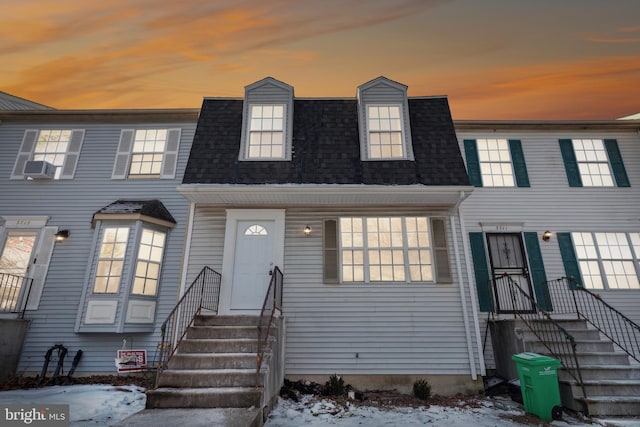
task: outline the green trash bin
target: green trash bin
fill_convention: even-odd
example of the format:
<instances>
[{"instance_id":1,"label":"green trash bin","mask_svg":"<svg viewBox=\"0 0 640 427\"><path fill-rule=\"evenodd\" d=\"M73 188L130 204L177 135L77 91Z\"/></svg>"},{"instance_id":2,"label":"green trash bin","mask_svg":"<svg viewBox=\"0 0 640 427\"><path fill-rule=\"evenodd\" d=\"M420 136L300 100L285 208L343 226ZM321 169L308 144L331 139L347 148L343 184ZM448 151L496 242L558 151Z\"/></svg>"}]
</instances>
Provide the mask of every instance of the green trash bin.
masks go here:
<instances>
[{"instance_id":1,"label":"green trash bin","mask_svg":"<svg viewBox=\"0 0 640 427\"><path fill-rule=\"evenodd\" d=\"M536 415L543 420L561 419L562 415L557 369L561 364L560 360L542 355L526 352L513 355L512 358L516 363L524 406L526 412Z\"/></svg>"}]
</instances>

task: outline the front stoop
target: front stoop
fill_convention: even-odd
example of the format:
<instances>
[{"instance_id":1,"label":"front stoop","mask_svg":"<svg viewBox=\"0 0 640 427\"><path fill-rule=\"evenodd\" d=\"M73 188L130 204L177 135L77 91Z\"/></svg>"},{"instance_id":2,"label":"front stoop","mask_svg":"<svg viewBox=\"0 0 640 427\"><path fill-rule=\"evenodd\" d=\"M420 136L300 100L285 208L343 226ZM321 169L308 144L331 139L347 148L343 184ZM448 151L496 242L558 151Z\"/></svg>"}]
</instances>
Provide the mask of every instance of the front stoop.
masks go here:
<instances>
[{"instance_id":1,"label":"front stoop","mask_svg":"<svg viewBox=\"0 0 640 427\"><path fill-rule=\"evenodd\" d=\"M631 365L629 357L624 353L615 350L613 343L594 329L590 328L584 320L569 320L555 319L571 335L576 339L576 354L580 368L586 399L583 393L583 389L572 376L562 368L558 371L560 391L563 406L578 411L584 412L592 416L633 416L640 415L640 365ZM549 355L545 347L535 340L535 336L524 334L527 347L531 351Z\"/></svg>"},{"instance_id":2,"label":"front stoop","mask_svg":"<svg viewBox=\"0 0 640 427\"><path fill-rule=\"evenodd\" d=\"M257 316L198 316L193 326L189 329L185 338L159 378L158 388L147 391L146 408L260 408L262 404L264 375L256 376L257 338Z\"/></svg>"}]
</instances>

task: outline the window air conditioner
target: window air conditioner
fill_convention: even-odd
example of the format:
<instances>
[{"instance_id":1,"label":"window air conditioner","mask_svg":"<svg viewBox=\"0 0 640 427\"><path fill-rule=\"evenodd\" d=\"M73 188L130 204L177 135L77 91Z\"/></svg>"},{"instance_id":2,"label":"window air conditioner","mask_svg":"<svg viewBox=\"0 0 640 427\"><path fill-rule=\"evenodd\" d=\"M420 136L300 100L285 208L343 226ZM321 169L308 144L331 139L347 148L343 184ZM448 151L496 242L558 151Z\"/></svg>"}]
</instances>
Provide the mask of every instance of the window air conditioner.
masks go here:
<instances>
[{"instance_id":1,"label":"window air conditioner","mask_svg":"<svg viewBox=\"0 0 640 427\"><path fill-rule=\"evenodd\" d=\"M30 178L35 179L50 179L54 177L56 171L56 167L52 164L48 162L44 161L26 161L24 169L24 175Z\"/></svg>"}]
</instances>

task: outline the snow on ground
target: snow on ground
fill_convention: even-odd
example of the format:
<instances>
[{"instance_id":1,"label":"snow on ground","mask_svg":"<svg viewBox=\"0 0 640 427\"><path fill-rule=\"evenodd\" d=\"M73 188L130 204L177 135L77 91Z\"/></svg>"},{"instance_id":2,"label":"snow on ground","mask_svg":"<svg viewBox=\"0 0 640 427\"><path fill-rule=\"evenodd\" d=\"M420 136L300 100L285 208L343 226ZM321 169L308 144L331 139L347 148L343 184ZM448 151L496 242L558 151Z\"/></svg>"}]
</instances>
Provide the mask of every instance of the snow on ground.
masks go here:
<instances>
[{"instance_id":1,"label":"snow on ground","mask_svg":"<svg viewBox=\"0 0 640 427\"><path fill-rule=\"evenodd\" d=\"M0 405L19 403L42 404L69 404L70 426L108 426L144 409L146 401L146 396L143 388L131 385L127 386L99 385L74 385L70 386L52 386L33 389L4 391L0 392Z\"/></svg>"}]
</instances>

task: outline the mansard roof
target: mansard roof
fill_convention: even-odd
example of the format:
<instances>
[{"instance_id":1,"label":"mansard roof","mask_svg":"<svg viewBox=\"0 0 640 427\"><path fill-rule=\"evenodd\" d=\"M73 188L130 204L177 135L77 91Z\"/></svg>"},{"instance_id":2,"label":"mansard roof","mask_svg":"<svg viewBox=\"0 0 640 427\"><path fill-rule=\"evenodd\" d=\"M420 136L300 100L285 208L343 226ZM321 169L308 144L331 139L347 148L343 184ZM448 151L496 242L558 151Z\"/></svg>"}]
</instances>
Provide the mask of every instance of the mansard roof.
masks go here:
<instances>
[{"instance_id":1,"label":"mansard roof","mask_svg":"<svg viewBox=\"0 0 640 427\"><path fill-rule=\"evenodd\" d=\"M292 157L291 161L242 161L238 159L242 129L243 99L206 98L203 103L190 155L182 184L351 184L380 185L470 186L459 147L447 99L443 97L408 98L411 134L415 160L393 160L365 161L361 159L358 123L358 107L356 99L294 99Z\"/></svg>"}]
</instances>

